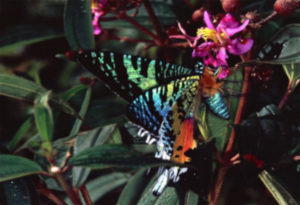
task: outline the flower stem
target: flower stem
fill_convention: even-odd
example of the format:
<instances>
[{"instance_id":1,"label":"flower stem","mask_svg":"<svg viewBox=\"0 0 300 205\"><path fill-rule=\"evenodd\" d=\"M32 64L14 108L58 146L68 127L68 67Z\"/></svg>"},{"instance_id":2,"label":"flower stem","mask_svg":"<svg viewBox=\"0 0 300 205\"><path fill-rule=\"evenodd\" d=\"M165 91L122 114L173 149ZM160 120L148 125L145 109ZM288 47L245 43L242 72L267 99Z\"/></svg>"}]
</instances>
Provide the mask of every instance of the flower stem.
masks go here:
<instances>
[{"instance_id":1,"label":"flower stem","mask_svg":"<svg viewBox=\"0 0 300 205\"><path fill-rule=\"evenodd\" d=\"M155 14L151 5L148 0L143 0L143 3L145 7L150 19L155 30L158 36L160 43L162 44L165 39L165 36L162 30L161 31L161 26L158 20L158 19Z\"/></svg>"},{"instance_id":2,"label":"flower stem","mask_svg":"<svg viewBox=\"0 0 300 205\"><path fill-rule=\"evenodd\" d=\"M226 147L225 150L223 161L225 162L225 165L219 165L221 166L218 171L216 180L215 185L210 191L209 196L209 205L217 205L224 179L229 168L232 164L230 160L231 157L233 152L235 136L235 132L233 129L232 131ZM245 94L245 95L241 96L239 103L238 109L235 117L234 124L236 124L240 123L246 103L246 95L248 93L250 86L249 80L250 76L251 67L247 65L244 69L244 75L243 80L242 93ZM242 56L241 55L242 60L245 61L247 60ZM250 59L250 52L247 58L248 59Z\"/></svg>"},{"instance_id":3,"label":"flower stem","mask_svg":"<svg viewBox=\"0 0 300 205\"><path fill-rule=\"evenodd\" d=\"M108 35L108 37L112 40L116 40L122 42L128 42L137 43L142 42L150 44L153 44L154 43L153 40L141 39L136 39L125 37L120 37L112 35Z\"/></svg>"},{"instance_id":4,"label":"flower stem","mask_svg":"<svg viewBox=\"0 0 300 205\"><path fill-rule=\"evenodd\" d=\"M238 109L235 117L234 124L236 124L240 123L246 103L246 94L248 93L250 85L249 82L251 67L247 66L244 69L244 73L242 91L243 95L240 97ZM234 129L233 129L225 150L224 159L226 161L228 161L231 157L233 151L233 147L235 138L235 133Z\"/></svg>"},{"instance_id":5,"label":"flower stem","mask_svg":"<svg viewBox=\"0 0 300 205\"><path fill-rule=\"evenodd\" d=\"M215 186L210 190L208 200L208 204L211 205L217 205L218 200L220 195L221 190L227 171L229 167L227 166L223 166L219 168L218 173L215 184Z\"/></svg>"},{"instance_id":6,"label":"flower stem","mask_svg":"<svg viewBox=\"0 0 300 205\"><path fill-rule=\"evenodd\" d=\"M83 184L80 188L80 190L83 196L84 200L86 203L86 205L93 205L93 204L87 189L86 188L85 184Z\"/></svg>"},{"instance_id":7,"label":"flower stem","mask_svg":"<svg viewBox=\"0 0 300 205\"><path fill-rule=\"evenodd\" d=\"M281 109L282 109L284 105L288 99L290 95L292 92L292 88L293 80L290 80L286 91L284 95L284 96L279 104L278 108Z\"/></svg>"},{"instance_id":8,"label":"flower stem","mask_svg":"<svg viewBox=\"0 0 300 205\"><path fill-rule=\"evenodd\" d=\"M154 39L158 39L156 38L158 37L149 30L145 27L140 24L132 18L127 15L126 12L122 12L119 14L119 18L123 19L127 21L143 32L147 35Z\"/></svg>"},{"instance_id":9,"label":"flower stem","mask_svg":"<svg viewBox=\"0 0 300 205\"><path fill-rule=\"evenodd\" d=\"M66 205L66 203L52 192L49 190L43 187L38 186L37 189L37 193L38 191L41 195L42 194L49 199L55 203L55 204L60 205Z\"/></svg>"},{"instance_id":10,"label":"flower stem","mask_svg":"<svg viewBox=\"0 0 300 205\"><path fill-rule=\"evenodd\" d=\"M56 179L61 186L64 190L70 199L73 203L75 205L80 205L82 204L80 198L75 193L69 185L62 174L60 173L56 173L55 176Z\"/></svg>"},{"instance_id":11,"label":"flower stem","mask_svg":"<svg viewBox=\"0 0 300 205\"><path fill-rule=\"evenodd\" d=\"M270 15L260 21L256 23L255 22L255 27L258 28L262 27L261 26L269 21L278 15L279 14L275 11L273 11Z\"/></svg>"}]
</instances>

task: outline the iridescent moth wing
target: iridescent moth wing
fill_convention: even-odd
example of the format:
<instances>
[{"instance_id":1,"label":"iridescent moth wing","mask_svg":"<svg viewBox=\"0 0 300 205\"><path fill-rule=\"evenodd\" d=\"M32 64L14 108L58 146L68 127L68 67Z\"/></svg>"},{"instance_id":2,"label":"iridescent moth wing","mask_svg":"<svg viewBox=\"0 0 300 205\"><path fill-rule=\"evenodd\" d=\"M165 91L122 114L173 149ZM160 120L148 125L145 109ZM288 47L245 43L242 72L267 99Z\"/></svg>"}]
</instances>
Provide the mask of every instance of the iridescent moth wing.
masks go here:
<instances>
[{"instance_id":1,"label":"iridescent moth wing","mask_svg":"<svg viewBox=\"0 0 300 205\"><path fill-rule=\"evenodd\" d=\"M116 93L126 100L130 102L150 88L165 84L178 78L197 74L197 70L195 70L185 67L158 60L123 54L119 54L114 52L100 51L94 50L96 51L83 51L78 54L76 58L79 63L86 69L98 77Z\"/></svg>"}]
</instances>

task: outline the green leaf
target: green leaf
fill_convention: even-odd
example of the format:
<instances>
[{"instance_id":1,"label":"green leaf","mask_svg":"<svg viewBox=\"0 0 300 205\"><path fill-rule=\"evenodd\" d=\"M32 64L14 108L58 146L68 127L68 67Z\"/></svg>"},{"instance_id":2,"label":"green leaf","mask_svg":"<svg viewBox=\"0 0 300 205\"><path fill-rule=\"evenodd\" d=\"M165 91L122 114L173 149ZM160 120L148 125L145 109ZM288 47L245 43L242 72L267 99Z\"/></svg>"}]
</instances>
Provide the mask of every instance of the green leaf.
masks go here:
<instances>
[{"instance_id":1,"label":"green leaf","mask_svg":"<svg viewBox=\"0 0 300 205\"><path fill-rule=\"evenodd\" d=\"M35 118L35 122L38 130L40 134L41 138L43 142L49 142L52 140L53 136L53 131L54 127L53 116L52 111L48 103L50 94L51 94L51 91L50 91L40 98L38 98L35 102L34 108L35 112L34 114Z\"/></svg>"},{"instance_id":2,"label":"green leaf","mask_svg":"<svg viewBox=\"0 0 300 205\"><path fill-rule=\"evenodd\" d=\"M63 100L68 101L74 96L81 92L85 90L87 90L88 86L83 84L78 84L80 85L76 85L71 88L63 93L63 95L61 96Z\"/></svg>"},{"instance_id":3,"label":"green leaf","mask_svg":"<svg viewBox=\"0 0 300 205\"><path fill-rule=\"evenodd\" d=\"M157 175L155 175L152 179L151 181L145 189L145 190L142 195L142 196L137 204L140 205L151 205L155 204L156 205L173 204L177 204L179 198L176 192L174 187L166 187L166 188L161 195L157 197L152 194L152 190L155 185L157 179Z\"/></svg>"},{"instance_id":4,"label":"green leaf","mask_svg":"<svg viewBox=\"0 0 300 205\"><path fill-rule=\"evenodd\" d=\"M15 150L15 153L17 153L22 150L24 149L28 149L32 151L33 152L38 152L40 150L41 146L40 147L41 143L41 138L39 134L38 133L32 136L19 147Z\"/></svg>"},{"instance_id":5,"label":"green leaf","mask_svg":"<svg viewBox=\"0 0 300 205\"><path fill-rule=\"evenodd\" d=\"M91 199L94 203L106 194L111 191L121 186L127 182L130 177L130 175L128 174L119 173L115 172L117 173L113 173L102 176L91 181L86 184L86 187L88 191L91 198Z\"/></svg>"},{"instance_id":6,"label":"green leaf","mask_svg":"<svg viewBox=\"0 0 300 205\"><path fill-rule=\"evenodd\" d=\"M37 204L38 203L37 196L36 192L32 185L30 181L25 179L14 179L16 180L6 181L1 183L0 185L0 189L1 193L5 195L5 201L1 201L1 204L10 205L14 205L18 204L27 205ZM1 189L2 186L3 192Z\"/></svg>"},{"instance_id":7,"label":"green leaf","mask_svg":"<svg viewBox=\"0 0 300 205\"><path fill-rule=\"evenodd\" d=\"M31 160L21 157L12 155L8 155L4 154L0 156L0 168L1 166L0 173L0 182L1 182L17 178L34 174L38 174L42 172L42 169L38 164Z\"/></svg>"},{"instance_id":8,"label":"green leaf","mask_svg":"<svg viewBox=\"0 0 300 205\"><path fill-rule=\"evenodd\" d=\"M137 203L143 192L149 182L150 179L149 174L147 177L147 169L141 169L133 176L130 179L124 188L118 200L117 205L124 205L133 204L137 204Z\"/></svg>"},{"instance_id":9,"label":"green leaf","mask_svg":"<svg viewBox=\"0 0 300 205\"><path fill-rule=\"evenodd\" d=\"M83 120L85 116L90 103L92 87L91 89L90 85L87 89L85 96L82 103L81 108L79 112L79 117L80 115L81 119L75 119L75 122L69 135L72 136L78 133L82 124Z\"/></svg>"},{"instance_id":10,"label":"green leaf","mask_svg":"<svg viewBox=\"0 0 300 205\"><path fill-rule=\"evenodd\" d=\"M164 191L158 198L156 202L155 201L154 205L158 205L173 204L177 204L177 203L179 200L179 196L178 196L174 187L167 187Z\"/></svg>"},{"instance_id":11,"label":"green leaf","mask_svg":"<svg viewBox=\"0 0 300 205\"><path fill-rule=\"evenodd\" d=\"M90 0L67 0L65 5L64 20L64 27L66 36L69 43L72 49L75 50L83 49L86 50L95 49L95 43L93 33L92 21L91 8L90 10L91 4Z\"/></svg>"},{"instance_id":12,"label":"green leaf","mask_svg":"<svg viewBox=\"0 0 300 205\"><path fill-rule=\"evenodd\" d=\"M102 126L114 123L120 123L125 121L124 114L126 112L127 104L123 101L118 98L116 99L111 99L97 100L91 101L89 109L87 113L83 124L93 128L96 127Z\"/></svg>"},{"instance_id":13,"label":"green leaf","mask_svg":"<svg viewBox=\"0 0 300 205\"><path fill-rule=\"evenodd\" d=\"M34 118L30 117L26 119L19 128L14 135L7 146L8 150L13 151L21 140L23 139L25 133L32 127L33 123L33 119Z\"/></svg>"},{"instance_id":14,"label":"green leaf","mask_svg":"<svg viewBox=\"0 0 300 205\"><path fill-rule=\"evenodd\" d=\"M106 143L109 144L122 144L122 137L119 129L115 129L113 133L112 132L110 136L109 137L109 138Z\"/></svg>"},{"instance_id":15,"label":"green leaf","mask_svg":"<svg viewBox=\"0 0 300 205\"><path fill-rule=\"evenodd\" d=\"M0 95L3 95L14 98L31 102L33 103L35 99L39 98L47 92L47 90L41 86L33 82L17 76L5 74L0 74ZM49 101L50 105L59 110L71 115L76 115L76 113L74 109L67 103L60 98L53 94L51 94Z\"/></svg>"},{"instance_id":16,"label":"green leaf","mask_svg":"<svg viewBox=\"0 0 300 205\"><path fill-rule=\"evenodd\" d=\"M199 197L199 195L194 192L195 191L190 190L186 193L185 200L184 204L187 205L198 205Z\"/></svg>"},{"instance_id":17,"label":"green leaf","mask_svg":"<svg viewBox=\"0 0 300 205\"><path fill-rule=\"evenodd\" d=\"M296 53L298 53L296 46L297 45L291 45L292 39L300 37L300 24L290 24L282 28L274 35L272 37L268 43L262 48L258 54L258 58L261 59L270 60L280 58L284 58L284 56L291 55L294 53L296 48ZM284 46L289 45L295 48L290 52L289 52L287 47ZM284 53L287 52L287 54Z\"/></svg>"},{"instance_id":18,"label":"green leaf","mask_svg":"<svg viewBox=\"0 0 300 205\"><path fill-rule=\"evenodd\" d=\"M35 43L52 39L56 38L63 37L62 33L55 30L46 26L30 25L19 25L8 29L0 34L0 44L1 52L3 52L3 50L10 49L14 49L14 48L32 44Z\"/></svg>"},{"instance_id":19,"label":"green leaf","mask_svg":"<svg viewBox=\"0 0 300 205\"><path fill-rule=\"evenodd\" d=\"M233 124L238 107L239 101L239 97L233 95L237 94L241 94L243 76L241 70L237 70L236 72L232 73L232 74L227 80L225 83L224 87L228 90L228 95L229 97L225 100L230 112L230 118L228 121L215 116L215 115L210 112L207 113L207 127L209 128L210 138L216 138L216 146L219 151L222 151L230 135L232 130L232 126L229 125Z\"/></svg>"},{"instance_id":20,"label":"green leaf","mask_svg":"<svg viewBox=\"0 0 300 205\"><path fill-rule=\"evenodd\" d=\"M116 129L116 125L109 125L102 128L98 128L90 131L81 133L76 137L76 141L74 147L74 152L73 154L75 155L88 148L91 147L105 143L110 136L114 131ZM76 187L80 187L86 180L91 170L88 168L77 167L73 167L72 172L72 176L73 186Z\"/></svg>"},{"instance_id":21,"label":"green leaf","mask_svg":"<svg viewBox=\"0 0 300 205\"><path fill-rule=\"evenodd\" d=\"M286 74L289 79L290 84L289 84L291 91L295 88L299 82L300 78L300 51L299 47L300 41L300 24L291 24L286 26L276 33L273 37L261 50L258 55L258 59L264 59L264 61L256 62L262 64L269 64L282 65ZM255 61L252 63L256 63Z\"/></svg>"},{"instance_id":22,"label":"green leaf","mask_svg":"<svg viewBox=\"0 0 300 205\"><path fill-rule=\"evenodd\" d=\"M164 164L169 165L173 163L164 161L157 159L152 155L144 155L134 150L122 145L104 144L87 149L72 157L69 161L70 165L78 166L82 166L92 168L96 168L101 169L109 166L118 167L133 167L131 168L158 166Z\"/></svg>"},{"instance_id":23,"label":"green leaf","mask_svg":"<svg viewBox=\"0 0 300 205\"><path fill-rule=\"evenodd\" d=\"M264 107L260 110L250 114L248 118L242 121L242 122L235 126L235 133L236 137L235 142L238 150L241 156L248 154L254 155L257 159L262 160L267 164L276 164L287 153L291 150L293 140L292 137L294 135L290 126L290 121L287 121L288 118L279 110L278 106L272 104Z\"/></svg>"},{"instance_id":24,"label":"green leaf","mask_svg":"<svg viewBox=\"0 0 300 205\"><path fill-rule=\"evenodd\" d=\"M279 205L297 205L298 203L296 201L288 191L267 171L265 170L258 174L259 178L263 183L272 195Z\"/></svg>"},{"instance_id":25,"label":"green leaf","mask_svg":"<svg viewBox=\"0 0 300 205\"><path fill-rule=\"evenodd\" d=\"M156 181L158 177L158 176L156 173L152 178L148 184L145 188L142 195L139 200L137 204L138 205L153 205L156 201L159 198L155 196L152 193L152 189L154 188ZM165 192L161 193L164 194L164 193Z\"/></svg>"}]
</instances>

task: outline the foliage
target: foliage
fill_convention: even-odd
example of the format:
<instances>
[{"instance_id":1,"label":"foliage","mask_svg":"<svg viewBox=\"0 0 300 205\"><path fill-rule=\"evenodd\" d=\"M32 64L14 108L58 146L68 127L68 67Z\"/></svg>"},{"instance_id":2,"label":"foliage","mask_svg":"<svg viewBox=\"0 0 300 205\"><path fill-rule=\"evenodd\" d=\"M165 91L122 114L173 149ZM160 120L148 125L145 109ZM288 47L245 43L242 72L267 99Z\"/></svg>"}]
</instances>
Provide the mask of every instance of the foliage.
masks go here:
<instances>
[{"instance_id":1,"label":"foliage","mask_svg":"<svg viewBox=\"0 0 300 205\"><path fill-rule=\"evenodd\" d=\"M0 1L0 11L5 22L0 23L0 200L5 204L72 204L137 204L141 205L160 204L264 204L268 203L300 204L300 132L300 90L298 85L300 81L300 26L297 22L300 15L294 8L289 8L294 13L282 11L286 0L278 0L276 9L289 16L281 16L273 9L274 1L200 0L173 1L169 0L90 0L47 0L29 1L21 0L17 2ZM227 72L224 78L217 80L222 82L222 93L230 114L230 120L225 120L213 115L204 96L195 105L193 120L196 135L200 142L196 150L189 150L184 154L192 159L183 165L173 161L154 158L156 145L145 145L146 137L137 136L142 131L127 121L126 114L128 102L115 94L76 62L72 62L79 51L95 49L106 50L163 60L193 68L197 59L206 62L218 72L219 68ZM217 36L218 49L212 48L206 53L208 60L201 56L200 45L209 45L215 39L207 34L205 41L196 35L197 30L203 32L210 26L207 19L203 21L204 10L208 11L212 22L219 22L232 3L233 14L238 19L236 28L248 24L240 32L224 37L225 30L211 29ZM180 182L169 184L160 196L153 196L152 190L159 175L155 172L163 167L188 167L188 172L180 176ZM239 46L253 40L252 50L242 49L234 54L232 48L237 39ZM100 34L94 35L95 26L101 30ZM227 46L222 43L226 38L231 41ZM192 58L192 53L197 53L198 59ZM220 52L225 48L225 54Z\"/></svg>"}]
</instances>

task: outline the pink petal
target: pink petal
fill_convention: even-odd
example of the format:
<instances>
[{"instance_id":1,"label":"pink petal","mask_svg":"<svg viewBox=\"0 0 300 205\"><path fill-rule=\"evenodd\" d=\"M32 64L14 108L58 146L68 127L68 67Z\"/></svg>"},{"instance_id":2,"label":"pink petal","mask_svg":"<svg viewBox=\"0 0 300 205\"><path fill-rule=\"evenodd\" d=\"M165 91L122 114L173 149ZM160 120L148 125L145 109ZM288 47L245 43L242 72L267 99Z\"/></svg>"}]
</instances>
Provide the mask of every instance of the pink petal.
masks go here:
<instances>
[{"instance_id":1,"label":"pink petal","mask_svg":"<svg viewBox=\"0 0 300 205\"><path fill-rule=\"evenodd\" d=\"M106 5L104 4L107 4L107 0L101 0L97 1L99 2L99 7L102 8Z\"/></svg>"},{"instance_id":2,"label":"pink petal","mask_svg":"<svg viewBox=\"0 0 300 205\"><path fill-rule=\"evenodd\" d=\"M94 32L93 30L94 35L99 35L100 34L102 30L100 26L94 26Z\"/></svg>"},{"instance_id":3,"label":"pink petal","mask_svg":"<svg viewBox=\"0 0 300 205\"><path fill-rule=\"evenodd\" d=\"M217 76L217 78L222 80L223 79L224 79L228 76L230 75L230 71L229 71L228 67L222 67L221 73Z\"/></svg>"},{"instance_id":4,"label":"pink petal","mask_svg":"<svg viewBox=\"0 0 300 205\"><path fill-rule=\"evenodd\" d=\"M249 38L250 39L243 39L243 41L242 43L240 38L236 38L232 40L230 45L227 46L228 52L234 55L240 55L245 53L249 51L252 47L254 42L253 39Z\"/></svg>"},{"instance_id":5,"label":"pink petal","mask_svg":"<svg viewBox=\"0 0 300 205\"><path fill-rule=\"evenodd\" d=\"M215 29L215 28L210 18L210 16L208 12L206 11L204 11L204 21L208 28L211 29Z\"/></svg>"},{"instance_id":6,"label":"pink petal","mask_svg":"<svg viewBox=\"0 0 300 205\"><path fill-rule=\"evenodd\" d=\"M225 31L227 34L227 35L232 36L237 33L245 29L249 23L249 19L248 19L246 20L245 20L241 26L233 28L226 28Z\"/></svg>"},{"instance_id":7,"label":"pink petal","mask_svg":"<svg viewBox=\"0 0 300 205\"><path fill-rule=\"evenodd\" d=\"M195 49L193 50L192 55L194 57L201 57L203 58L209 55L209 53L214 45L214 43L212 42L204 42Z\"/></svg>"},{"instance_id":8,"label":"pink petal","mask_svg":"<svg viewBox=\"0 0 300 205\"><path fill-rule=\"evenodd\" d=\"M221 31L221 29L232 28L238 27L239 26L239 22L230 14L226 14L221 20L218 25L217 28L218 31Z\"/></svg>"},{"instance_id":9,"label":"pink petal","mask_svg":"<svg viewBox=\"0 0 300 205\"><path fill-rule=\"evenodd\" d=\"M216 60L218 61L216 67L220 66L221 65L227 65L227 61L226 60L228 57L226 52L226 48L225 47L221 47L219 51L216 56Z\"/></svg>"},{"instance_id":10,"label":"pink petal","mask_svg":"<svg viewBox=\"0 0 300 205\"><path fill-rule=\"evenodd\" d=\"M203 62L204 64L210 66L208 65L213 66L214 66L215 63L216 65L216 61L214 57L210 55L208 56L205 57L207 58L203 58Z\"/></svg>"}]
</instances>

